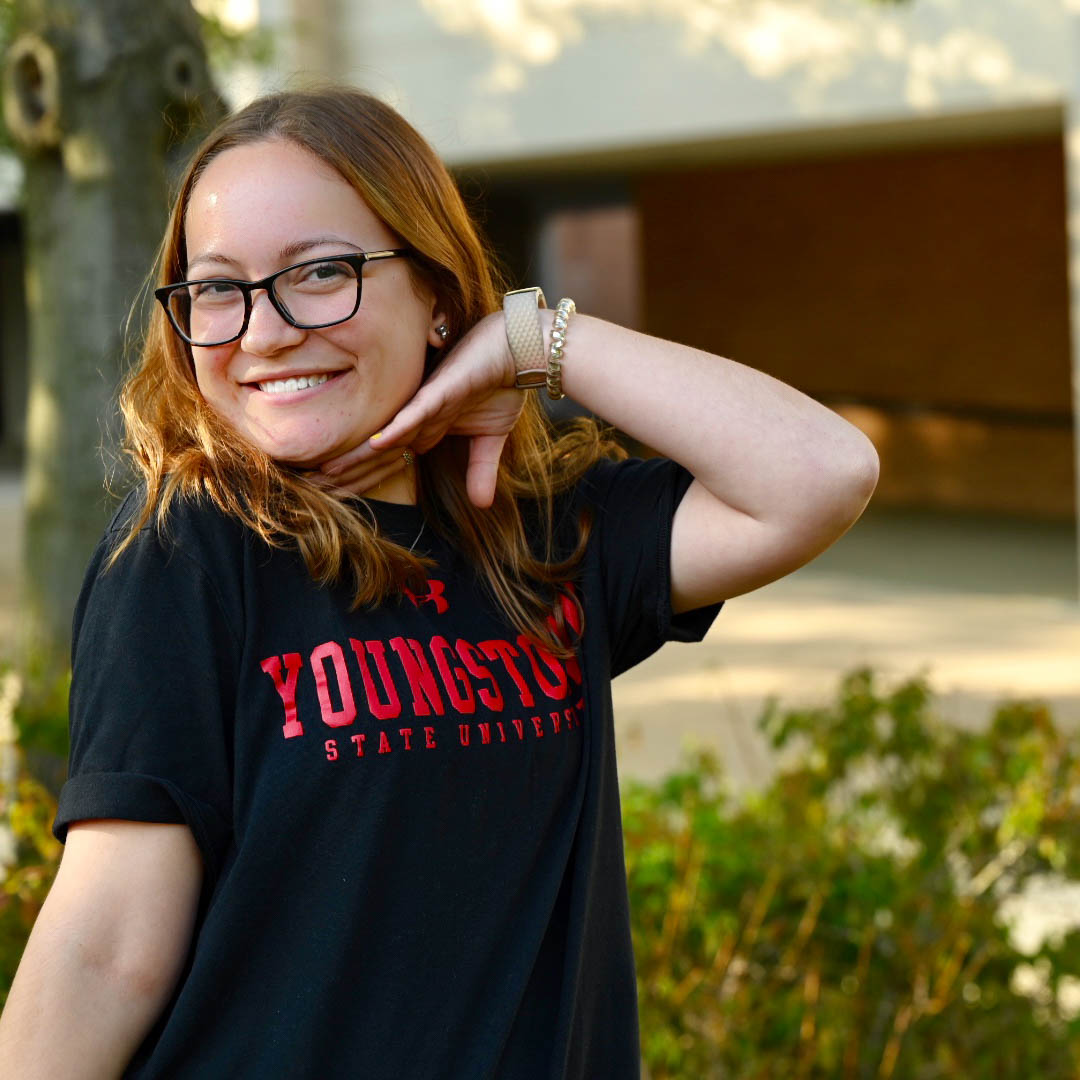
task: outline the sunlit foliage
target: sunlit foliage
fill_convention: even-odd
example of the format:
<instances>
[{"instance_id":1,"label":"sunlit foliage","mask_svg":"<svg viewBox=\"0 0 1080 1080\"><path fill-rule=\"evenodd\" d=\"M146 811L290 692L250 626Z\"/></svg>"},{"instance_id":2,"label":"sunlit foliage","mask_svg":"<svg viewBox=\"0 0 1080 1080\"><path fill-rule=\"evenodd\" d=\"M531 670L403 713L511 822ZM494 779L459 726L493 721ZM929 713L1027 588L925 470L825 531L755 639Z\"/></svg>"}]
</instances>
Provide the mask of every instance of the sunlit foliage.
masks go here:
<instances>
[{"instance_id":1,"label":"sunlit foliage","mask_svg":"<svg viewBox=\"0 0 1080 1080\"><path fill-rule=\"evenodd\" d=\"M1080 972L1080 932L1049 937L1032 956L1019 952L1002 913L1031 884L1047 876L1080 883L1080 740L1059 730L1045 706L1020 701L999 707L983 733L965 733L938 721L927 684L916 678L886 693L868 669L845 677L834 705L784 712L773 703L761 723L783 755L797 754L764 791L739 805L727 796L716 759L704 751L660 785L629 784L623 795L626 851L638 972L644 1060L652 1080L789 1077L817 1078L1076 1077L1080 1068L1080 1023L1068 994Z\"/></svg>"}]
</instances>

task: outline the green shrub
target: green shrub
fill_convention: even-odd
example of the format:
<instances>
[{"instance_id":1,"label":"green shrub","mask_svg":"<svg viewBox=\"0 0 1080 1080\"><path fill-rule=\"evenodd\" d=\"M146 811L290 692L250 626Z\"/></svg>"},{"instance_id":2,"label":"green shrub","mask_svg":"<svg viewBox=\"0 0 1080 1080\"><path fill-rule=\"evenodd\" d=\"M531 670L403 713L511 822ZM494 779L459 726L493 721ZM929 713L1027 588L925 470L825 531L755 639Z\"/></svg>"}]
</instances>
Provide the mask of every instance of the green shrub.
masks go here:
<instances>
[{"instance_id":1,"label":"green shrub","mask_svg":"<svg viewBox=\"0 0 1080 1080\"><path fill-rule=\"evenodd\" d=\"M15 706L14 717L20 746L35 764L39 758L60 760L61 778L68 749L68 703L71 679L70 669L66 667L57 670L43 658L37 657L26 662L21 677L23 689Z\"/></svg>"},{"instance_id":2,"label":"green shrub","mask_svg":"<svg viewBox=\"0 0 1080 1080\"><path fill-rule=\"evenodd\" d=\"M17 782L11 820L15 841L15 862L7 870L0 893L0 1010L4 1005L27 939L58 869L62 846L52 835L51 826L56 810L55 799L46 787L23 772Z\"/></svg>"},{"instance_id":3,"label":"green shrub","mask_svg":"<svg viewBox=\"0 0 1080 1080\"><path fill-rule=\"evenodd\" d=\"M67 742L67 701L70 678L66 672L57 678L44 679L30 671L30 692L26 692L27 679L8 668L0 670L0 809L0 822L5 828L0 866L3 878L0 890L0 1009L6 999L28 937L58 870L62 846L50 833L57 806L54 793L62 776ZM9 767L14 775L14 786L9 791L5 782ZM34 774L47 774L52 788L38 778ZM10 743L13 733L18 739L18 745Z\"/></svg>"},{"instance_id":4,"label":"green shrub","mask_svg":"<svg viewBox=\"0 0 1080 1080\"><path fill-rule=\"evenodd\" d=\"M985 733L964 733L937 721L926 682L916 677L889 693L878 692L872 671L862 668L843 679L835 705L783 712L771 700L759 724L794 763L783 766L766 789L738 804L726 795L717 759L705 750L693 753L686 769L653 786L631 782L623 788L623 811L634 942L637 960L644 1066L652 1079L787 1078L1075 1077L1080 1071L1080 1030L1056 992L1080 971L1080 932L1045 942L1034 957L1019 953L999 915L1002 901L1022 894L1029 880L1048 873L1076 880L1080 866L1080 757L1077 739L1060 733L1044 705L1016 701L997 708ZM1018 972L1043 984L1034 995L1018 992Z\"/></svg>"}]
</instances>

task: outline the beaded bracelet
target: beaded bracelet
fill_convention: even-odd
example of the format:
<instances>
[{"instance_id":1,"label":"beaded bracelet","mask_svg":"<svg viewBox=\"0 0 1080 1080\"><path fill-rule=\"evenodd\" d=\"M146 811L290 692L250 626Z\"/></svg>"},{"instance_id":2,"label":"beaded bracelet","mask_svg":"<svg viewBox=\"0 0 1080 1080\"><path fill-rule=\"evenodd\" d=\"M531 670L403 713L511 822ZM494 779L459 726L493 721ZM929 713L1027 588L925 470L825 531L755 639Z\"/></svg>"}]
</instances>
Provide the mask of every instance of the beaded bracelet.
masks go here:
<instances>
[{"instance_id":1,"label":"beaded bracelet","mask_svg":"<svg viewBox=\"0 0 1080 1080\"><path fill-rule=\"evenodd\" d=\"M561 363L565 342L565 333L570 315L576 312L576 305L571 298L562 298L556 307L551 338L551 347L548 361L546 385L549 399L558 400L564 397L561 385L562 370Z\"/></svg>"}]
</instances>

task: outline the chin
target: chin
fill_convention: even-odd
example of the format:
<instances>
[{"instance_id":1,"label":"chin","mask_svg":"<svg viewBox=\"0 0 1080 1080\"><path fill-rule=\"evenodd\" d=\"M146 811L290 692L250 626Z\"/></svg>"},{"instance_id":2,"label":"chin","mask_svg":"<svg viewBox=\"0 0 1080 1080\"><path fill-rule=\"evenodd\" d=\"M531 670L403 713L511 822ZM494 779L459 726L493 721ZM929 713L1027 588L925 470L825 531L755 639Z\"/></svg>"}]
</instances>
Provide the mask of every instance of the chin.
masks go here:
<instances>
[{"instance_id":1,"label":"chin","mask_svg":"<svg viewBox=\"0 0 1080 1080\"><path fill-rule=\"evenodd\" d=\"M345 452L344 449L338 450L329 447L326 451L317 451L309 450L305 451L297 450L293 451L285 450L268 451L270 457L277 463L284 466L300 469L316 469L323 463Z\"/></svg>"},{"instance_id":2,"label":"chin","mask_svg":"<svg viewBox=\"0 0 1080 1080\"><path fill-rule=\"evenodd\" d=\"M252 439L267 455L280 464L298 468L314 468L360 444L363 439L336 439L328 437L320 439L283 437L279 438L267 438L264 432L261 436Z\"/></svg>"}]
</instances>

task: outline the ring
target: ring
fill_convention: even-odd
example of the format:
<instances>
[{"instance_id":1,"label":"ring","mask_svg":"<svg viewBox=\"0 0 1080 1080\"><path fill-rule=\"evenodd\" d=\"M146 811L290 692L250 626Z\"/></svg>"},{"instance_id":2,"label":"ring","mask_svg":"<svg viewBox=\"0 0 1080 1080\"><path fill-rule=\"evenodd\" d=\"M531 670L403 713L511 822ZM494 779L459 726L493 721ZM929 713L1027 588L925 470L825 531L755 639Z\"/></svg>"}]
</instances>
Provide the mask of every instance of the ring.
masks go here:
<instances>
[{"instance_id":1,"label":"ring","mask_svg":"<svg viewBox=\"0 0 1080 1080\"><path fill-rule=\"evenodd\" d=\"M404 449L402 456L407 466L411 466L415 464L416 459L414 453L409 449Z\"/></svg>"}]
</instances>

